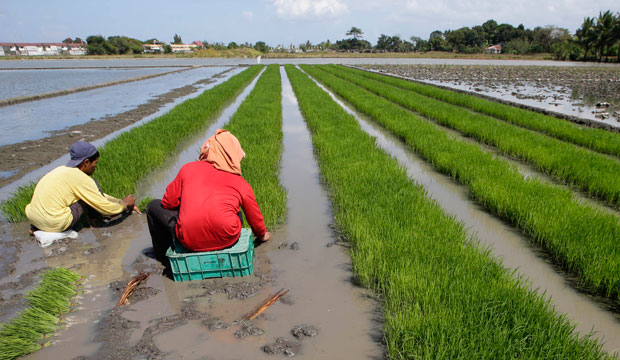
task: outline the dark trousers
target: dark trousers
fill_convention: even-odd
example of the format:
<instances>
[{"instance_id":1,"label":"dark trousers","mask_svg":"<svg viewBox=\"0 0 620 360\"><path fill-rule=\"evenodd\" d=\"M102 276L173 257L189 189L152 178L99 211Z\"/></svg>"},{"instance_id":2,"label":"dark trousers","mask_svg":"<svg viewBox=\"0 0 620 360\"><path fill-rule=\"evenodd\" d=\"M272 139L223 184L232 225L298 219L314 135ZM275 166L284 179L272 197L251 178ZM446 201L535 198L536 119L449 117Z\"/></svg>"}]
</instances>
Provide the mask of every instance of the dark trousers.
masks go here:
<instances>
[{"instance_id":1,"label":"dark trousers","mask_svg":"<svg viewBox=\"0 0 620 360\"><path fill-rule=\"evenodd\" d=\"M166 209L162 207L160 199L154 199L149 204L146 211L148 227L152 239L152 243L156 259L167 267L169 266L169 262L166 256L166 252L173 243L173 240L176 236L175 229L179 211Z\"/></svg>"},{"instance_id":2,"label":"dark trousers","mask_svg":"<svg viewBox=\"0 0 620 360\"><path fill-rule=\"evenodd\" d=\"M169 267L169 262L166 256L166 252L173 244L174 239L176 239L176 234L175 229L178 217L179 211L166 209L162 207L160 199L154 199L149 204L146 211L148 227L152 239L152 243L156 259L166 266ZM243 216L240 210L238 215L242 224L243 224Z\"/></svg>"}]
</instances>

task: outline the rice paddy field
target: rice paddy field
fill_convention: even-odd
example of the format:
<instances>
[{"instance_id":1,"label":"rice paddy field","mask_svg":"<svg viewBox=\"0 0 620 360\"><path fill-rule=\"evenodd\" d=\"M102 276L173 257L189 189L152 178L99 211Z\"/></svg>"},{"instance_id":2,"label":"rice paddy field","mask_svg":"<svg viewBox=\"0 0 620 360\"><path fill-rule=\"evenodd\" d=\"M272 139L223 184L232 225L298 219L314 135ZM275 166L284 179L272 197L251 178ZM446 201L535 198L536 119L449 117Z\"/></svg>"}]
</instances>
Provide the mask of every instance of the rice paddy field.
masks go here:
<instances>
[{"instance_id":1,"label":"rice paddy field","mask_svg":"<svg viewBox=\"0 0 620 360\"><path fill-rule=\"evenodd\" d=\"M23 208L29 202L36 182L24 183L2 202L2 244L7 258L0 263L0 358L161 359L264 359L291 356L303 359L511 359L618 359L620 349L620 133L576 124L567 120L483 98L356 67L331 64L275 64L246 66L233 76L142 125L133 127L99 146L101 157L95 176L106 192L119 198L131 192L144 201L159 198L182 164L197 160L199 145L219 127L236 134L246 154L241 174L252 186L273 240L257 246L252 276L174 283L153 256L145 215L127 215L105 226L80 228L78 239L64 240L42 250L28 234ZM115 306L125 285L139 272L151 273L124 307ZM284 288L289 292L253 321L244 315Z\"/></svg>"}]
</instances>

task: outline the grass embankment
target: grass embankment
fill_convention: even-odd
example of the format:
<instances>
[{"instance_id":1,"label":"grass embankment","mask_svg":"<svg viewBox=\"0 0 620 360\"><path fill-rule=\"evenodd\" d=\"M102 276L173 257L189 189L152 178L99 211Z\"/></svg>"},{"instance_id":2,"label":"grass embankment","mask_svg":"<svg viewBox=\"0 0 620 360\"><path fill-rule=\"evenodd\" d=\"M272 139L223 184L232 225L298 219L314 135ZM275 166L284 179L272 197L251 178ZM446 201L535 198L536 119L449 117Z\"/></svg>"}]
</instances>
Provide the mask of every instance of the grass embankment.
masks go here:
<instances>
[{"instance_id":1,"label":"grass embankment","mask_svg":"<svg viewBox=\"0 0 620 360\"><path fill-rule=\"evenodd\" d=\"M44 274L39 285L25 296L30 306L8 323L0 325L0 360L14 359L38 350L46 344L41 344L42 339L54 333L59 325L61 315L70 312L71 298L77 293L76 289L79 285L80 276L76 273L63 268L57 268Z\"/></svg>"},{"instance_id":2,"label":"grass embankment","mask_svg":"<svg viewBox=\"0 0 620 360\"><path fill-rule=\"evenodd\" d=\"M203 92L200 96L186 101L175 107L169 112L143 125L126 132L105 144L99 151L101 155L95 175L105 192L119 198L131 193L135 193L137 182L152 170L164 164L169 155L173 153L181 140L205 127L208 122L215 120L215 115L257 75L263 67L259 66L254 66L232 77L227 81ZM31 199L35 184L31 184L17 190L14 196L0 204L3 215L11 222L22 221L26 220L24 209Z\"/></svg>"},{"instance_id":3,"label":"grass embankment","mask_svg":"<svg viewBox=\"0 0 620 360\"><path fill-rule=\"evenodd\" d=\"M282 149L282 130L281 79L278 65L270 65L261 76L254 88L225 127L228 130L238 138L247 156L242 160L242 176L253 188L258 203L265 220L266 227L271 230L283 222L286 209L286 192L279 181L279 174Z\"/></svg>"},{"instance_id":4,"label":"grass embankment","mask_svg":"<svg viewBox=\"0 0 620 360\"><path fill-rule=\"evenodd\" d=\"M563 317L555 313L547 301L528 288L527 284L512 277L510 273L477 246L475 239L469 239L463 225L444 213L435 202L426 197L425 190L411 181L396 160L377 148L373 138L362 131L354 118L348 114L299 70L287 65L287 72L298 100L301 111L309 126L322 177L328 186L338 228L352 243L352 257L354 269L362 284L375 290L384 297L385 338L391 359L423 358L428 359L579 358L606 358L594 340L573 334L573 326Z\"/></svg>"},{"instance_id":5,"label":"grass embankment","mask_svg":"<svg viewBox=\"0 0 620 360\"><path fill-rule=\"evenodd\" d=\"M458 131L464 135L473 138L482 143L493 146L501 153L530 164L538 170L551 176L564 183L577 187L590 196L601 200L614 207L620 207L620 163L617 159L547 136L536 131L525 129L495 118L485 115L414 92L363 76L360 71L338 66L317 66L320 68L400 105L440 124ZM620 140L620 134L615 134L616 138Z\"/></svg>"},{"instance_id":6,"label":"grass embankment","mask_svg":"<svg viewBox=\"0 0 620 360\"><path fill-rule=\"evenodd\" d=\"M535 112L465 94L415 82L365 71L351 69L351 72L386 83L449 103L467 108L477 112L498 118L522 127L538 131L553 137L586 147L599 152L617 156L620 156L620 134L606 130L578 125L565 120ZM344 67L338 67L339 71Z\"/></svg>"},{"instance_id":7,"label":"grass embankment","mask_svg":"<svg viewBox=\"0 0 620 360\"><path fill-rule=\"evenodd\" d=\"M358 109L401 138L418 153L440 171L450 176L468 188L471 196L490 212L510 222L534 242L546 249L555 262L577 277L580 284L591 291L613 299L616 303L620 296L620 254L618 243L620 236L620 224L615 216L604 213L577 201L569 190L533 179L524 179L515 166L481 149L479 145L460 141L449 135L436 125L389 101L340 78L314 67L301 66L309 73L352 104Z\"/></svg>"}]
</instances>

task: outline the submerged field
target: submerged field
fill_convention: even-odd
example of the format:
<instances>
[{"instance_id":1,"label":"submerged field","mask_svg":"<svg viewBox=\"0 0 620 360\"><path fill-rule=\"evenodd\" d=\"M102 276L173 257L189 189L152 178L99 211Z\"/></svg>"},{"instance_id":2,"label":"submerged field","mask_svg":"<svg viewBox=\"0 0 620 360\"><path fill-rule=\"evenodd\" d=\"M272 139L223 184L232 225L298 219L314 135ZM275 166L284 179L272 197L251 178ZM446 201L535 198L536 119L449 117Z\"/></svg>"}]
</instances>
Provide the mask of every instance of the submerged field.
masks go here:
<instances>
[{"instance_id":1,"label":"submerged field","mask_svg":"<svg viewBox=\"0 0 620 360\"><path fill-rule=\"evenodd\" d=\"M137 190L139 182L162 175L155 169L169 166L182 147L192 151L202 138L188 146L187 139L200 132L258 75L256 85L225 126L239 138L247 155L242 174L252 185L274 240L257 248L256 271L254 277L177 284L162 276L153 260L146 255L150 240L143 219L135 215L115 227L80 231L95 236L93 250L84 251L81 238L56 248L40 260L52 267L72 267L85 277L92 268L85 263L114 259L99 276L95 292L104 299L111 295L105 287L143 268L154 272L144 294L130 307L136 311L113 310L110 300L96 300L103 308L78 315L103 324L86 343L104 343L99 350L69 349L73 329L83 329L87 325L73 324L56 336L63 340L39 352L43 358L60 354L89 358L180 357L200 359L209 350L220 358L239 356L256 358L290 352L301 358L356 358L354 347L376 355L383 346L389 358L477 358L612 358L618 355L603 343L614 336L575 331L574 316L557 311L543 289L531 289L528 280L505 268L463 223L429 198L426 190L412 180L400 163L383 150L316 81L389 133L438 171L453 179L481 209L509 224L556 266L563 276L578 279L572 285L617 306L620 298L618 201L620 134L580 127L561 120L422 85L340 66L285 66L285 73L273 65L252 67L155 120L122 135L100 149L104 161L96 173L105 188L117 196ZM353 292L351 279L379 297L380 321L373 323L380 336L350 338L358 318L370 318L372 312L347 300L340 305L360 312L343 317L337 302ZM290 297L253 322L232 321L280 287L291 288ZM17 220L32 188L23 188L18 196L2 204L5 215ZM318 337L310 339L292 337L281 341L292 324L318 327ZM346 248L351 257L351 275L340 265L328 265L336 244ZM523 175L513 162L527 164L552 180L543 181ZM327 216L333 230L326 232L308 225L321 216ZM281 109L288 100L301 111L300 123L286 123L296 116ZM11 235L21 244L21 251L37 251L21 235ZM130 331L125 339L117 338L110 330L120 326ZM296 198L322 188L328 193L300 201ZM297 153L305 145L316 154L310 161ZM4 284L27 271L19 269L0 284L0 292L8 289ZM308 144L287 140L299 133L308 135ZM324 196L329 210L317 208L313 201ZM263 329L246 338L233 331ZM319 173L303 173L316 160ZM301 178L312 183L296 188ZM606 203L604 212L594 203Z\"/></svg>"}]
</instances>

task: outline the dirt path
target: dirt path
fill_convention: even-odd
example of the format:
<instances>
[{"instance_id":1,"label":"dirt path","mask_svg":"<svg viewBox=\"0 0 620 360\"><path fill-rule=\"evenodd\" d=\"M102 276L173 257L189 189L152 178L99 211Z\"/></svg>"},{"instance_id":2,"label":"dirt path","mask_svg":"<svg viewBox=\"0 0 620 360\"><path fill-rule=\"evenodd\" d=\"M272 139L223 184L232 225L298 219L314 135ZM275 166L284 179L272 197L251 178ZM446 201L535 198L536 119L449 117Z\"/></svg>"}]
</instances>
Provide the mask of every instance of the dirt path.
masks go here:
<instances>
[{"instance_id":1,"label":"dirt path","mask_svg":"<svg viewBox=\"0 0 620 360\"><path fill-rule=\"evenodd\" d=\"M151 100L135 108L122 113L87 122L64 129L56 131L50 136L42 139L25 141L20 143L0 146L0 172L10 172L11 176L0 178L0 188L18 179L27 173L49 163L67 153L69 146L74 142L78 140L93 141L104 137L109 134L121 129L157 112L163 106L179 98L195 92L200 85L214 82L216 78L220 77L235 68L231 68L215 75L211 78L204 79L197 81L193 84L178 88L157 96Z\"/></svg>"}]
</instances>

